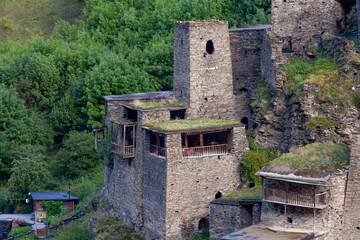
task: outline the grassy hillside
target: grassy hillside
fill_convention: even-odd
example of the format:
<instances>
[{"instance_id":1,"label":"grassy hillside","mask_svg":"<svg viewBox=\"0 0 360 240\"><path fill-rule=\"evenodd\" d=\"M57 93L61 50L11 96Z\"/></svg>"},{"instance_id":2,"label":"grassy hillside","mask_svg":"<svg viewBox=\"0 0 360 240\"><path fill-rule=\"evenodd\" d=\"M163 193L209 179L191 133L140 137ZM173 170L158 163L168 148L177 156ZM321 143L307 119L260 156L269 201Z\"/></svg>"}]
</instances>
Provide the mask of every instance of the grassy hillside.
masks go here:
<instances>
[{"instance_id":1,"label":"grassy hillside","mask_svg":"<svg viewBox=\"0 0 360 240\"><path fill-rule=\"evenodd\" d=\"M46 38L50 36L57 20L64 20L72 22L81 15L81 10L85 5L84 0L0 0L0 41L8 40L17 40L24 41L29 39L34 36L42 36Z\"/></svg>"}]
</instances>

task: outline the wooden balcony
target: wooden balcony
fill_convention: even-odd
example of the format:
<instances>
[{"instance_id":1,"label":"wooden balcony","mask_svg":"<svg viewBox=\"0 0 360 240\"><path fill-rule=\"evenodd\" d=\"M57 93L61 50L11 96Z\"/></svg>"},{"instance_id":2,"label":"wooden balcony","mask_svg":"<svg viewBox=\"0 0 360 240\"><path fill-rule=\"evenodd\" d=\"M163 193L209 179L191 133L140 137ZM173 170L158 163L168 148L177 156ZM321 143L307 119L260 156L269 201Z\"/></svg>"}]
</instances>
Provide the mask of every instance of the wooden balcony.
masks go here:
<instances>
[{"instance_id":1,"label":"wooden balcony","mask_svg":"<svg viewBox=\"0 0 360 240\"><path fill-rule=\"evenodd\" d=\"M164 147L160 147L156 145L150 145L150 153L165 157L166 155L166 148Z\"/></svg>"},{"instance_id":2,"label":"wooden balcony","mask_svg":"<svg viewBox=\"0 0 360 240\"><path fill-rule=\"evenodd\" d=\"M228 153L228 144L220 144L218 145L214 145L198 147L187 148L183 148L183 157L189 158L192 157L213 156L218 155L222 155Z\"/></svg>"},{"instance_id":3,"label":"wooden balcony","mask_svg":"<svg viewBox=\"0 0 360 240\"><path fill-rule=\"evenodd\" d=\"M319 209L323 209L327 207L327 192L318 194L315 193L313 194L307 194L292 192L285 191L268 188L263 188L263 200L267 202L277 203L287 205L302 207Z\"/></svg>"},{"instance_id":4,"label":"wooden balcony","mask_svg":"<svg viewBox=\"0 0 360 240\"><path fill-rule=\"evenodd\" d=\"M111 145L111 152L116 153L114 154L120 155L124 158L128 158L135 157L135 147L133 146L124 146L120 144L112 142Z\"/></svg>"}]
</instances>

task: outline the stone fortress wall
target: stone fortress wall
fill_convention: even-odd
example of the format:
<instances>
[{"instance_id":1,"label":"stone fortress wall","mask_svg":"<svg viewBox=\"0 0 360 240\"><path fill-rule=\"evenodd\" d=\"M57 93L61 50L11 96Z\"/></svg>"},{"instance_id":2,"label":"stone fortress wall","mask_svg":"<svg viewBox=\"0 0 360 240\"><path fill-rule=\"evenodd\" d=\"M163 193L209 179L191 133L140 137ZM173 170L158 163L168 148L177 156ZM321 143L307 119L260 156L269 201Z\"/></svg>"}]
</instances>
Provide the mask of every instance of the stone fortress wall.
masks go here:
<instances>
[{"instance_id":1,"label":"stone fortress wall","mask_svg":"<svg viewBox=\"0 0 360 240\"><path fill-rule=\"evenodd\" d=\"M280 147L288 128L292 131L296 123L292 121L287 125L275 127L271 119L277 119L289 107L278 91L282 76L279 66L309 52L309 46L318 43L325 34L334 34L344 31L345 14L348 10L347 4L353 1L317 0L272 0L272 27L264 26L253 28L228 30L227 22L212 21L179 22L175 24L174 39L174 95L177 100L189 103L186 113L186 117L218 118L241 121L253 127L263 128L263 132L258 139L266 147ZM117 155L112 166L105 168L105 182L104 195L109 198L113 213L142 232L157 239L187 239L198 228L199 218L209 218L210 210L209 204L218 190L223 188L223 194L229 193L237 187L239 179L238 172L239 157L246 153L247 143L243 129L235 129L233 145L238 154L192 159L183 159L181 151L181 135L173 133L166 136L167 158L148 154L149 137L147 131L142 129L142 124L146 122L170 120L170 112L166 111L139 111L136 134L136 158L128 160ZM357 186L360 181L356 172L356 161L352 160L350 170L351 181L347 185L346 198L344 192L347 174L338 174L333 180L339 186L330 190L333 206L325 210L316 210L317 229L330 230L330 236L341 239L342 231L348 227L349 236L358 236L359 230L358 214L351 210L358 205L358 195ZM253 113L248 106L255 81L260 75L265 80L266 84L275 94L274 109L275 114L267 116L263 123L253 119ZM312 228L312 220L307 210L297 210L290 207L289 212L293 222L293 227ZM269 204L264 204L262 221L272 224L281 224L283 220L281 209ZM106 120L118 118L120 106L118 101L107 101Z\"/></svg>"}]
</instances>

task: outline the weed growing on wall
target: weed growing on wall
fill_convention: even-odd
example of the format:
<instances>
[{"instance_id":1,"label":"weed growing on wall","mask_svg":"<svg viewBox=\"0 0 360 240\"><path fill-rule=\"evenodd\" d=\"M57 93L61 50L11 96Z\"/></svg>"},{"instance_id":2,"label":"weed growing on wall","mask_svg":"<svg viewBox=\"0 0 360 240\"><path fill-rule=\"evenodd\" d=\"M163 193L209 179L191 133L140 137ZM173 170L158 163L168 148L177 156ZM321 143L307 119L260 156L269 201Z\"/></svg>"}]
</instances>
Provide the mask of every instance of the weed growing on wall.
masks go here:
<instances>
[{"instance_id":1,"label":"weed growing on wall","mask_svg":"<svg viewBox=\"0 0 360 240\"><path fill-rule=\"evenodd\" d=\"M322 114L320 114L307 123L307 129L312 130L316 129L317 128L330 128L335 126L339 126L339 123L336 122L331 120L328 120L326 116Z\"/></svg>"}]
</instances>

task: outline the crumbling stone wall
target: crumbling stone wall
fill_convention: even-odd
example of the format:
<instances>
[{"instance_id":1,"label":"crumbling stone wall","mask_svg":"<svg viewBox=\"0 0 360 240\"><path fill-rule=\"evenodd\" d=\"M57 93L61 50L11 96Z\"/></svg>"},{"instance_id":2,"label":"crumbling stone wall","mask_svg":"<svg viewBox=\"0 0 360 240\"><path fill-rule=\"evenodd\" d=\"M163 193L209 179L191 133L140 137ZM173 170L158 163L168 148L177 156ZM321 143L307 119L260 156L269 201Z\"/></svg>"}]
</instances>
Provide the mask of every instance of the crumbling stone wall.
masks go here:
<instances>
[{"instance_id":1,"label":"crumbling stone wall","mask_svg":"<svg viewBox=\"0 0 360 240\"><path fill-rule=\"evenodd\" d=\"M236 231L243 228L250 226L250 225L259 223L261 211L261 203L253 202L225 202L213 201L210 206L210 235L212 240L217 240L221 239L221 237Z\"/></svg>"},{"instance_id":2,"label":"crumbling stone wall","mask_svg":"<svg viewBox=\"0 0 360 240\"><path fill-rule=\"evenodd\" d=\"M273 41L273 56L276 60L277 64L286 64L289 60L293 60L295 56L301 55L308 50L308 47L316 43L319 43L321 38L324 34L336 34L340 32L344 29L345 15L345 11L341 4L335 0L329 0L325 1L317 0L272 0L272 30L271 37Z\"/></svg>"},{"instance_id":3,"label":"crumbling stone wall","mask_svg":"<svg viewBox=\"0 0 360 240\"><path fill-rule=\"evenodd\" d=\"M189 104L187 111L188 118L195 117L235 120L235 107L233 90L231 60L229 35L227 22L212 20L210 21L202 21L180 22L175 23L174 36L175 34L174 47L174 94L176 98Z\"/></svg>"},{"instance_id":4,"label":"crumbling stone wall","mask_svg":"<svg viewBox=\"0 0 360 240\"><path fill-rule=\"evenodd\" d=\"M348 178L345 195L345 223L346 227L343 232L344 236L344 239L352 239L350 240L360 239L360 186L360 132L357 130L353 135L352 139L350 160L350 164Z\"/></svg>"},{"instance_id":5,"label":"crumbling stone wall","mask_svg":"<svg viewBox=\"0 0 360 240\"><path fill-rule=\"evenodd\" d=\"M217 192L220 192L225 195L230 193L239 186L240 182L238 169L242 155L246 152L247 140L244 131L244 127L235 127L233 131L233 137L232 141L233 149L232 153L218 156L210 156L194 158L183 158L181 147L181 133L176 133L167 135L167 182L166 233L167 239L188 239L198 230L199 222L202 218L209 220L210 208L209 203L214 200Z\"/></svg>"},{"instance_id":6,"label":"crumbling stone wall","mask_svg":"<svg viewBox=\"0 0 360 240\"><path fill-rule=\"evenodd\" d=\"M345 199L344 190L346 185L347 175L347 171L346 171L336 173L330 180L330 184L335 185L335 187L317 187L317 192L328 192L329 196L328 201L328 207L324 209L315 209L315 220L314 217L314 212L312 208L307 208L291 206L287 206L287 228L314 229L318 232L322 231L329 232L324 239L328 240L339 239L344 239L342 236L344 228L344 219L345 215L344 208L344 203ZM266 225L273 226L281 226L285 227L284 210L284 205L279 204L264 202L262 206L261 218L261 222ZM288 188L302 193L309 193L313 190L313 186L296 184L290 184ZM313 227L315 222L315 228Z\"/></svg>"},{"instance_id":7,"label":"crumbling stone wall","mask_svg":"<svg viewBox=\"0 0 360 240\"><path fill-rule=\"evenodd\" d=\"M261 60L263 39L264 39L266 29L270 29L270 25L262 25L264 26L259 26L247 28L242 28L232 29L229 31L230 37L230 46L232 62L233 82L236 101L235 101L238 119L251 118L251 112L249 107L250 99L250 94L253 89L255 80L262 75L260 65Z\"/></svg>"}]
</instances>

